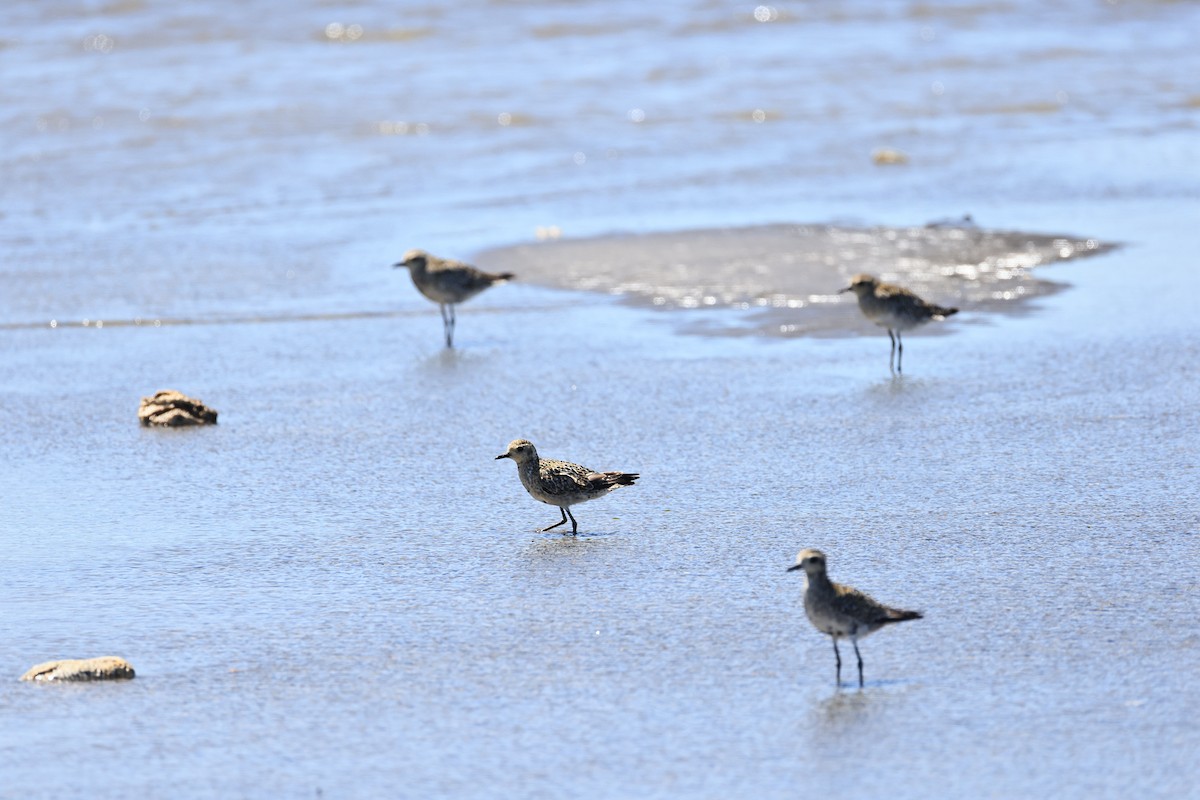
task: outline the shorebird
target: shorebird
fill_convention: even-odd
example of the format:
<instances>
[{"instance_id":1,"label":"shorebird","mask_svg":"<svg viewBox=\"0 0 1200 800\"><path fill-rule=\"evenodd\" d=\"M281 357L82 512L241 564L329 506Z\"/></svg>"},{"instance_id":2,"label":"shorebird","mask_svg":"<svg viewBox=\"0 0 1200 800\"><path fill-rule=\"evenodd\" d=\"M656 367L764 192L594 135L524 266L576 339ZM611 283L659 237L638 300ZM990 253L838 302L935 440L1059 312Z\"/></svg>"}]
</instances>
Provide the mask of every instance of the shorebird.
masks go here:
<instances>
[{"instance_id":1,"label":"shorebird","mask_svg":"<svg viewBox=\"0 0 1200 800\"><path fill-rule=\"evenodd\" d=\"M858 648L857 640L891 623L923 618L920 612L903 610L882 605L866 594L849 586L831 582L826 573L826 558L823 552L815 549L804 549L797 554L796 563L787 571L804 570L806 577L804 600L806 614L811 623L820 631L831 636L837 661L837 686L841 685L840 677L841 661L837 643L839 637L846 636L852 641L858 661L859 687L863 688L863 663Z\"/></svg>"},{"instance_id":2,"label":"shorebird","mask_svg":"<svg viewBox=\"0 0 1200 800\"><path fill-rule=\"evenodd\" d=\"M852 277L850 285L840 290L838 294L852 291L856 295L861 312L872 322L887 329L892 342L892 349L889 365L893 372L902 372L902 359L903 347L900 332L914 328L931 320L941 320L958 312L957 308L946 308L927 302L908 289L892 284L881 282L871 275L859 274ZM897 345L899 349L899 357L897 360Z\"/></svg>"},{"instance_id":3,"label":"shorebird","mask_svg":"<svg viewBox=\"0 0 1200 800\"><path fill-rule=\"evenodd\" d=\"M572 535L577 535L577 522L569 510L569 506L598 498L621 486L633 485L639 474L612 471L600 473L574 463L550 459L541 459L532 443L524 439L518 439L511 442L504 454L496 456L496 460L509 458L517 462L519 479L533 499L561 508L562 518L558 523L537 530L542 533L565 524L569 516L572 525Z\"/></svg>"},{"instance_id":4,"label":"shorebird","mask_svg":"<svg viewBox=\"0 0 1200 800\"><path fill-rule=\"evenodd\" d=\"M462 262L432 256L419 249L413 249L405 253L403 260L392 266L408 268L414 285L425 297L438 304L443 322L446 347L453 347L452 340L456 321L455 305L471 298L496 283L509 280L515 277L512 273L489 273Z\"/></svg>"}]
</instances>

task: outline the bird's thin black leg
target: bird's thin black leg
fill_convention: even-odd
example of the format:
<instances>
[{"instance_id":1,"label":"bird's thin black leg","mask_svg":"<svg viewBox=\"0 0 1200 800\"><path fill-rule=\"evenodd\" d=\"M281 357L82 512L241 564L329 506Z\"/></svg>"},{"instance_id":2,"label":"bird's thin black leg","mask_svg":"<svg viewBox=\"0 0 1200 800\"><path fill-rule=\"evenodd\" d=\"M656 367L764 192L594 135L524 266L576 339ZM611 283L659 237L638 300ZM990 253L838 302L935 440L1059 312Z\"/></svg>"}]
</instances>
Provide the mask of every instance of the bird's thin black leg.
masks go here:
<instances>
[{"instance_id":1,"label":"bird's thin black leg","mask_svg":"<svg viewBox=\"0 0 1200 800\"><path fill-rule=\"evenodd\" d=\"M439 310L442 318L443 324L445 343L447 347L452 347L452 327L446 304L439 304Z\"/></svg>"},{"instance_id":2,"label":"bird's thin black leg","mask_svg":"<svg viewBox=\"0 0 1200 800\"><path fill-rule=\"evenodd\" d=\"M840 653L838 649L836 636L831 636L835 653L836 663L836 685L840 688L840 674L841 664Z\"/></svg>"},{"instance_id":3,"label":"bird's thin black leg","mask_svg":"<svg viewBox=\"0 0 1200 800\"><path fill-rule=\"evenodd\" d=\"M560 511L562 514L562 518L559 522L549 526L545 528L539 529L539 532L545 532L551 530L560 526L567 522L567 513L565 508L560 507Z\"/></svg>"},{"instance_id":4,"label":"bird's thin black leg","mask_svg":"<svg viewBox=\"0 0 1200 800\"><path fill-rule=\"evenodd\" d=\"M569 508L565 508L563 509L567 516L571 516L570 517L572 524L572 535L577 535L577 523L575 519L569 510Z\"/></svg>"},{"instance_id":5,"label":"bird's thin black leg","mask_svg":"<svg viewBox=\"0 0 1200 800\"><path fill-rule=\"evenodd\" d=\"M853 642L858 664L859 682L860 689L864 687L863 672L863 664L861 656L859 652L856 638Z\"/></svg>"},{"instance_id":6,"label":"bird's thin black leg","mask_svg":"<svg viewBox=\"0 0 1200 800\"><path fill-rule=\"evenodd\" d=\"M889 327L888 332L891 343L891 354L889 362L889 367L892 372L895 372L896 340L892 330Z\"/></svg>"},{"instance_id":7,"label":"bird's thin black leg","mask_svg":"<svg viewBox=\"0 0 1200 800\"><path fill-rule=\"evenodd\" d=\"M455 304L449 304L450 330L450 346L452 346L453 334L454 336L456 325L456 308Z\"/></svg>"},{"instance_id":8,"label":"bird's thin black leg","mask_svg":"<svg viewBox=\"0 0 1200 800\"><path fill-rule=\"evenodd\" d=\"M902 365L903 345L900 331L897 330L896 334L898 346L897 372L902 374Z\"/></svg>"}]
</instances>

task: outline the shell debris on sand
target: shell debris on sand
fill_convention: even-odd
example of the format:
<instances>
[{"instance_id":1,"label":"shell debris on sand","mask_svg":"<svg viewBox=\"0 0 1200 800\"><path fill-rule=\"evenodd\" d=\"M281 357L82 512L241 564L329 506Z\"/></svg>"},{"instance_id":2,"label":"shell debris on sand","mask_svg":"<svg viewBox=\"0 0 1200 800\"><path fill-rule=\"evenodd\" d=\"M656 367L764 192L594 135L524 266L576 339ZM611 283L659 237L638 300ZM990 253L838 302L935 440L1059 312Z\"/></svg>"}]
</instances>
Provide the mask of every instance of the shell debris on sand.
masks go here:
<instances>
[{"instance_id":1,"label":"shell debris on sand","mask_svg":"<svg viewBox=\"0 0 1200 800\"><path fill-rule=\"evenodd\" d=\"M872 160L877 165L902 165L909 163L909 156L902 151L892 148L878 148L872 152Z\"/></svg>"},{"instance_id":2,"label":"shell debris on sand","mask_svg":"<svg viewBox=\"0 0 1200 800\"><path fill-rule=\"evenodd\" d=\"M135 677L134 668L124 659L114 656L105 656L88 659L67 659L45 662L32 667L21 676L20 681L45 682L79 682L103 680L127 680Z\"/></svg>"},{"instance_id":3,"label":"shell debris on sand","mask_svg":"<svg viewBox=\"0 0 1200 800\"><path fill-rule=\"evenodd\" d=\"M148 398L143 397L138 412L138 417L142 424L147 426L176 427L209 424L216 424L218 412L208 407L200 401L173 390L163 390Z\"/></svg>"}]
</instances>

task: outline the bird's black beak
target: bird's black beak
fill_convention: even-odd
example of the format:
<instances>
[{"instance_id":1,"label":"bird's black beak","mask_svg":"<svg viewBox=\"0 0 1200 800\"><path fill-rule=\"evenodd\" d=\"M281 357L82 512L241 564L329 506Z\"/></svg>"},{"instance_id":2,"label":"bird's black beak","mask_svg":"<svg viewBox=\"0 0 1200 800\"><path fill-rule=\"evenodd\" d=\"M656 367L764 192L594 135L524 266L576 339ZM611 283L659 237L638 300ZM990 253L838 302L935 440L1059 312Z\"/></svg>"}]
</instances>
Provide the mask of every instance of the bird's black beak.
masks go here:
<instances>
[{"instance_id":1,"label":"bird's black beak","mask_svg":"<svg viewBox=\"0 0 1200 800\"><path fill-rule=\"evenodd\" d=\"M802 565L798 564L795 564L787 569L788 572L794 571L798 570L802 568Z\"/></svg>"},{"instance_id":2,"label":"bird's black beak","mask_svg":"<svg viewBox=\"0 0 1200 800\"><path fill-rule=\"evenodd\" d=\"M852 287L849 287L849 286L839 290L837 293L840 294L852 291Z\"/></svg>"},{"instance_id":3,"label":"bird's black beak","mask_svg":"<svg viewBox=\"0 0 1200 800\"><path fill-rule=\"evenodd\" d=\"M511 457L507 453L496 456L494 460L498 460Z\"/></svg>"},{"instance_id":4,"label":"bird's black beak","mask_svg":"<svg viewBox=\"0 0 1200 800\"><path fill-rule=\"evenodd\" d=\"M409 265L406 261L403 261L393 264L393 268L406 267Z\"/></svg>"}]
</instances>

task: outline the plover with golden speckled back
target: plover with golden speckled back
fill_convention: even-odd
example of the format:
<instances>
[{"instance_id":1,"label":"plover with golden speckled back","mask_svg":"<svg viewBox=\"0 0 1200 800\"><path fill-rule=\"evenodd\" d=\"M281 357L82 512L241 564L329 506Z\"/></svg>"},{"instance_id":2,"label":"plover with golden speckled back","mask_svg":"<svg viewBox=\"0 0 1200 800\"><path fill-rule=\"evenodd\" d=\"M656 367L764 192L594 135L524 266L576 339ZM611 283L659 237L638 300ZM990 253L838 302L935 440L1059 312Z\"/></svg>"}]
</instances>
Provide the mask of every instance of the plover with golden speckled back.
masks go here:
<instances>
[{"instance_id":1,"label":"plover with golden speckled back","mask_svg":"<svg viewBox=\"0 0 1200 800\"><path fill-rule=\"evenodd\" d=\"M883 605L864 593L848 586L832 582L827 576L825 553L815 549L806 549L799 552L795 564L788 571L803 570L806 577L804 596L805 612L811 623L820 631L831 636L837 661L836 684L841 685L840 677L841 661L837 643L839 637L845 636L852 641L858 661L859 687L863 687L863 664L857 640L887 625L898 622L922 618L921 612L897 609Z\"/></svg>"},{"instance_id":2,"label":"plover with golden speckled back","mask_svg":"<svg viewBox=\"0 0 1200 800\"><path fill-rule=\"evenodd\" d=\"M856 295L860 311L872 322L887 329L892 342L892 349L889 365L893 372L902 372L902 360L903 348L901 333L933 320L941 320L958 312L957 308L943 307L927 302L908 289L880 281L871 275L860 274L853 276L849 286L840 290L839 293L852 292ZM897 345L899 349L899 358L897 358Z\"/></svg>"},{"instance_id":3,"label":"plover with golden speckled back","mask_svg":"<svg viewBox=\"0 0 1200 800\"><path fill-rule=\"evenodd\" d=\"M569 510L569 506L595 499L607 494L619 487L631 485L639 478L639 474L612 471L600 473L571 462L540 458L533 444L526 439L518 439L511 442L504 454L496 456L496 460L510 458L517 463L519 477L524 487L534 499L560 508L563 520L538 531L544 532L565 524L569 516L572 526L572 535L577 534L577 522Z\"/></svg>"},{"instance_id":4,"label":"plover with golden speckled back","mask_svg":"<svg viewBox=\"0 0 1200 800\"><path fill-rule=\"evenodd\" d=\"M456 322L455 305L465 301L497 283L509 280L515 277L512 273L489 273L462 262L435 257L421 250L415 249L405 253L403 260L392 266L408 268L412 281L421 294L439 305L443 322L446 347L453 347L453 335Z\"/></svg>"}]
</instances>

